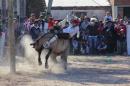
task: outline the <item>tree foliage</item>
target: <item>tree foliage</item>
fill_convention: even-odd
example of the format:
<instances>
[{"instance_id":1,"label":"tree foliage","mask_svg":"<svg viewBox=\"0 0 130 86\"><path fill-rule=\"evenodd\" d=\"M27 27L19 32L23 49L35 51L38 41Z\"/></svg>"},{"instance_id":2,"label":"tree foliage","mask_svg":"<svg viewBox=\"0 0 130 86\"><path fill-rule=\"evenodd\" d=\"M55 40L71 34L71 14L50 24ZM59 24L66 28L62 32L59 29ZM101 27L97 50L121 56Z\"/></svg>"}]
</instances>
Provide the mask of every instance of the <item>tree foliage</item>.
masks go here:
<instances>
[{"instance_id":1,"label":"tree foliage","mask_svg":"<svg viewBox=\"0 0 130 86\"><path fill-rule=\"evenodd\" d=\"M26 7L28 8L26 8L27 12L26 11L28 17L29 16L30 16L31 13L35 13L37 17L38 15L39 17L40 12L44 12L46 8L45 5L45 0L26 0L27 2L26 6L27 5Z\"/></svg>"}]
</instances>

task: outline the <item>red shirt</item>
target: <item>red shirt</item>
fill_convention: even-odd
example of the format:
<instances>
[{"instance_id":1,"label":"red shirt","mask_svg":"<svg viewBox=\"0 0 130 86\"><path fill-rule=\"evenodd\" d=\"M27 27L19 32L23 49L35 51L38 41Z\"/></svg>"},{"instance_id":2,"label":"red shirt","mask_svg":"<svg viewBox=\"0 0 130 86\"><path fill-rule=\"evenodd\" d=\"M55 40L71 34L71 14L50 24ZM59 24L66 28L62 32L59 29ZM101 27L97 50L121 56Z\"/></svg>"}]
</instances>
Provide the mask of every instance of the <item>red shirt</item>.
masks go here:
<instances>
[{"instance_id":1,"label":"red shirt","mask_svg":"<svg viewBox=\"0 0 130 86\"><path fill-rule=\"evenodd\" d=\"M124 31L122 32L126 33L126 25L122 24L119 24L119 25L115 27L115 31L117 32Z\"/></svg>"},{"instance_id":2,"label":"red shirt","mask_svg":"<svg viewBox=\"0 0 130 86\"><path fill-rule=\"evenodd\" d=\"M49 30L53 29L54 23L54 21L49 21L48 24L48 28Z\"/></svg>"},{"instance_id":3,"label":"red shirt","mask_svg":"<svg viewBox=\"0 0 130 86\"><path fill-rule=\"evenodd\" d=\"M121 35L126 34L126 25L122 24L117 25L115 28L115 32L116 30L117 35Z\"/></svg>"}]
</instances>

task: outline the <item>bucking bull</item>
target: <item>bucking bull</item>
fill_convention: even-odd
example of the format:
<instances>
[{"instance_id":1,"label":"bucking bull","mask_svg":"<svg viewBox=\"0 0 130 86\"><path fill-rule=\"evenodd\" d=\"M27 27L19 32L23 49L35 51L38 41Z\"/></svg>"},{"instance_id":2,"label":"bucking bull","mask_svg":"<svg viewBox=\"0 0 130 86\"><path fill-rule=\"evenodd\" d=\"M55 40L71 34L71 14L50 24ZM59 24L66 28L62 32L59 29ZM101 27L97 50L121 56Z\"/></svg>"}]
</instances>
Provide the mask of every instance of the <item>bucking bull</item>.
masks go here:
<instances>
[{"instance_id":1,"label":"bucking bull","mask_svg":"<svg viewBox=\"0 0 130 86\"><path fill-rule=\"evenodd\" d=\"M65 69L67 69L67 59L69 48L69 40L63 39L56 39L58 40L54 41L55 42L51 44L49 49L47 49L48 51L47 55L45 57L45 68L48 68L49 67L48 62L48 58L51 57L52 61L55 63L57 63L57 59L56 58L57 56L61 56L61 59L63 63ZM45 34L44 34L37 39L34 43L30 44L31 45L32 45L34 49L38 52L38 61L39 65L42 65L41 56L42 50L45 49L43 46L44 43L49 40L55 35L51 33L47 33Z\"/></svg>"}]
</instances>

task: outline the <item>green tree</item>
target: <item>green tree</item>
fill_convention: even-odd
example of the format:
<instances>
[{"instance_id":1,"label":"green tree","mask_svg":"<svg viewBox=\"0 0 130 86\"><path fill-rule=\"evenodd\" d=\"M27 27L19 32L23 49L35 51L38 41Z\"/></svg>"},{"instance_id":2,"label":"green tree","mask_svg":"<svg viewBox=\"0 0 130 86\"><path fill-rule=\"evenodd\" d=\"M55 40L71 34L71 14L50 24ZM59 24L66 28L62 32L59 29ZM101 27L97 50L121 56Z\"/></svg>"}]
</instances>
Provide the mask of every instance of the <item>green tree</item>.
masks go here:
<instances>
[{"instance_id":1,"label":"green tree","mask_svg":"<svg viewBox=\"0 0 130 86\"><path fill-rule=\"evenodd\" d=\"M26 9L27 13L26 11L28 17L29 15L30 17L30 13L35 13L37 17L38 15L39 17L40 12L44 12L46 9L45 0L27 0L27 5L26 3L27 7L26 5L27 8Z\"/></svg>"}]
</instances>

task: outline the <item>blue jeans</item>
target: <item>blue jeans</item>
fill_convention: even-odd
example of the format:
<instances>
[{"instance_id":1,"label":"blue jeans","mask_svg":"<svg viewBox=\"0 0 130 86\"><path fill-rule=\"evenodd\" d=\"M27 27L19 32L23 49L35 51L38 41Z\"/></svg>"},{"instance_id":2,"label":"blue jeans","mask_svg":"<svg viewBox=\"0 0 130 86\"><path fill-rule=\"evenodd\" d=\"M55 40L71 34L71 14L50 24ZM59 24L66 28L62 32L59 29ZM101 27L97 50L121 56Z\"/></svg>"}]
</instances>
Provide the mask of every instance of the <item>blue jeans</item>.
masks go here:
<instances>
[{"instance_id":1,"label":"blue jeans","mask_svg":"<svg viewBox=\"0 0 130 86\"><path fill-rule=\"evenodd\" d=\"M95 54L96 53L97 41L97 36L88 36L88 40L90 48L90 54Z\"/></svg>"}]
</instances>

